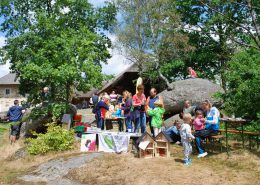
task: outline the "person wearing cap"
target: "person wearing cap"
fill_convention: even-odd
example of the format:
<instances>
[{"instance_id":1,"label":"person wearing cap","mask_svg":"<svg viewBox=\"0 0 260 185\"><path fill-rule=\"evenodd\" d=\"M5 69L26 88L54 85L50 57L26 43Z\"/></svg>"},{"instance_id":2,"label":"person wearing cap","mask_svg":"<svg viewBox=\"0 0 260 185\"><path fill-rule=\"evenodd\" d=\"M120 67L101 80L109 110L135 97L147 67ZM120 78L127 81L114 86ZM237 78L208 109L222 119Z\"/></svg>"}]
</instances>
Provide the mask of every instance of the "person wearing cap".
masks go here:
<instances>
[{"instance_id":1,"label":"person wearing cap","mask_svg":"<svg viewBox=\"0 0 260 185\"><path fill-rule=\"evenodd\" d=\"M165 109L163 107L163 102L161 100L157 100L154 104L155 104L155 108L153 109L149 107L148 110L148 115L152 117L151 125L152 125L154 132L154 137L155 137L162 131L161 129L163 125L163 114L165 113Z\"/></svg>"}]
</instances>

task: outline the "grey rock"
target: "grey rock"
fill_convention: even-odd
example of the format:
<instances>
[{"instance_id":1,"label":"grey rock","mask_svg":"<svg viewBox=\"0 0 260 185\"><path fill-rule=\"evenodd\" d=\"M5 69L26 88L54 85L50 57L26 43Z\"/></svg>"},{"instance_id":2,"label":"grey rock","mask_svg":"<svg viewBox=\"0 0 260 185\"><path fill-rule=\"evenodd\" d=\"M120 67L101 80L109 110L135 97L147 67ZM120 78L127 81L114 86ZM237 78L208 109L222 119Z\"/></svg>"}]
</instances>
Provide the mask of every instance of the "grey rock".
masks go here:
<instances>
[{"instance_id":1,"label":"grey rock","mask_svg":"<svg viewBox=\"0 0 260 185\"><path fill-rule=\"evenodd\" d=\"M198 79L189 79L177 81L172 83L173 88L175 89L168 91L169 90L165 90L162 92L158 94L163 97L166 111L166 113L174 115L180 113L183 109L183 104L185 100L189 100L191 101L193 105L197 105L201 103L206 99L208 99L215 105L220 105L221 103L213 97L214 93L219 92L224 92L222 88L218 85L206 79L202 79L196 78Z\"/></svg>"},{"instance_id":2,"label":"grey rock","mask_svg":"<svg viewBox=\"0 0 260 185\"><path fill-rule=\"evenodd\" d=\"M93 153L89 154L84 154L67 158L67 159L63 158L52 160L49 161L40 165L36 170L29 174L18 178L26 182L34 182L32 183L39 182L45 182L49 185L60 185L58 184L65 185L80 185L80 183L71 181L71 180L65 178L64 176L68 174L70 170L81 167L82 166L87 162L97 157L103 155L99 153Z\"/></svg>"}]
</instances>

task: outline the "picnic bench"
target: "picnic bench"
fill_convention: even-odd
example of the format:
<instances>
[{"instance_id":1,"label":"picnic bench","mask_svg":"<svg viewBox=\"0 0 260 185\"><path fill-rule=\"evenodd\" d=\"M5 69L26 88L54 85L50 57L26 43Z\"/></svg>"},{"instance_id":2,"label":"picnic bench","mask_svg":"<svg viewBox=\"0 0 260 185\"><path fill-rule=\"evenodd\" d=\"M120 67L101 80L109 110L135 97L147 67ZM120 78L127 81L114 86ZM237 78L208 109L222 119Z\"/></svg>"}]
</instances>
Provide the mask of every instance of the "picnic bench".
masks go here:
<instances>
[{"instance_id":1,"label":"picnic bench","mask_svg":"<svg viewBox=\"0 0 260 185\"><path fill-rule=\"evenodd\" d=\"M226 140L226 144L227 154L229 150L228 143L228 133L237 134L241 134L242 138L242 144L244 149L245 147L245 135L247 135L249 136L249 140L250 150L253 142L251 141L253 137L256 137L257 144L257 148L259 148L259 137L260 133L258 132L252 132L244 131L244 126L250 122L251 121L239 118L221 118L220 121L224 123L224 125L225 129L220 129L219 131L220 133L224 132L225 134ZM228 127L232 127L232 129L228 129ZM240 130L236 128L239 128L240 126L241 130Z\"/></svg>"}]
</instances>

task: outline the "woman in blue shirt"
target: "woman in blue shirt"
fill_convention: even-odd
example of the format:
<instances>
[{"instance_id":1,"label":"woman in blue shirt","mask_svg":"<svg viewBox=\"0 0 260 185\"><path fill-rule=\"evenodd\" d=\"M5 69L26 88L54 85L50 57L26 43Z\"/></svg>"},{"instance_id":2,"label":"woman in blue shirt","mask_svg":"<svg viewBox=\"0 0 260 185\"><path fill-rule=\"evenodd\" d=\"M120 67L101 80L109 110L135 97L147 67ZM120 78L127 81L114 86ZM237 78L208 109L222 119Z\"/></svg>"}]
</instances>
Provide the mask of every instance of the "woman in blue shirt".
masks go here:
<instances>
[{"instance_id":1,"label":"woman in blue shirt","mask_svg":"<svg viewBox=\"0 0 260 185\"><path fill-rule=\"evenodd\" d=\"M214 135L218 134L220 119L220 114L219 110L215 107L212 107L212 105L209 100L205 100L203 103L203 108L206 113L205 126L206 124L205 130L200 132L197 134L195 134L196 140L195 138L196 143L196 147L199 153L198 158L204 157L208 154L207 153L202 145L202 139L204 139L212 135Z\"/></svg>"}]
</instances>

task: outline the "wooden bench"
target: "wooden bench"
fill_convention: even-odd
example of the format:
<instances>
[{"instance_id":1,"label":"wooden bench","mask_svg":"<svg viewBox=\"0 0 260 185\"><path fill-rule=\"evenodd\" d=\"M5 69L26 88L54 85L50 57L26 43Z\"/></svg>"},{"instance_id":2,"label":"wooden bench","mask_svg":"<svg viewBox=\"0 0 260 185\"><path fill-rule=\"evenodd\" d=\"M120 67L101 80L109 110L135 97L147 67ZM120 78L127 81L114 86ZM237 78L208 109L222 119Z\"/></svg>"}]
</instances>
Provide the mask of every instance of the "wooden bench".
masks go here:
<instances>
[{"instance_id":1,"label":"wooden bench","mask_svg":"<svg viewBox=\"0 0 260 185\"><path fill-rule=\"evenodd\" d=\"M222 140L226 137L220 134L217 135L213 135L208 137L207 139L212 147L212 153L219 145L220 149L221 153L223 150Z\"/></svg>"},{"instance_id":2,"label":"wooden bench","mask_svg":"<svg viewBox=\"0 0 260 185\"><path fill-rule=\"evenodd\" d=\"M252 138L256 137L256 140L257 148L259 148L259 139L260 133L258 132L243 131L243 132L240 130L229 129L228 128L227 133L236 134L241 134L248 135L249 137L249 146L251 150L252 146ZM219 132L224 133L225 133L225 130L224 129L220 129Z\"/></svg>"},{"instance_id":3,"label":"wooden bench","mask_svg":"<svg viewBox=\"0 0 260 185\"><path fill-rule=\"evenodd\" d=\"M213 135L206 138L205 140L207 144L207 145L211 145L212 151L213 152L216 148L218 145L220 148L221 153L223 150L222 140L226 137L223 135L222 136L220 131L217 135ZM192 130L192 134L196 133L195 132L195 130Z\"/></svg>"}]
</instances>

